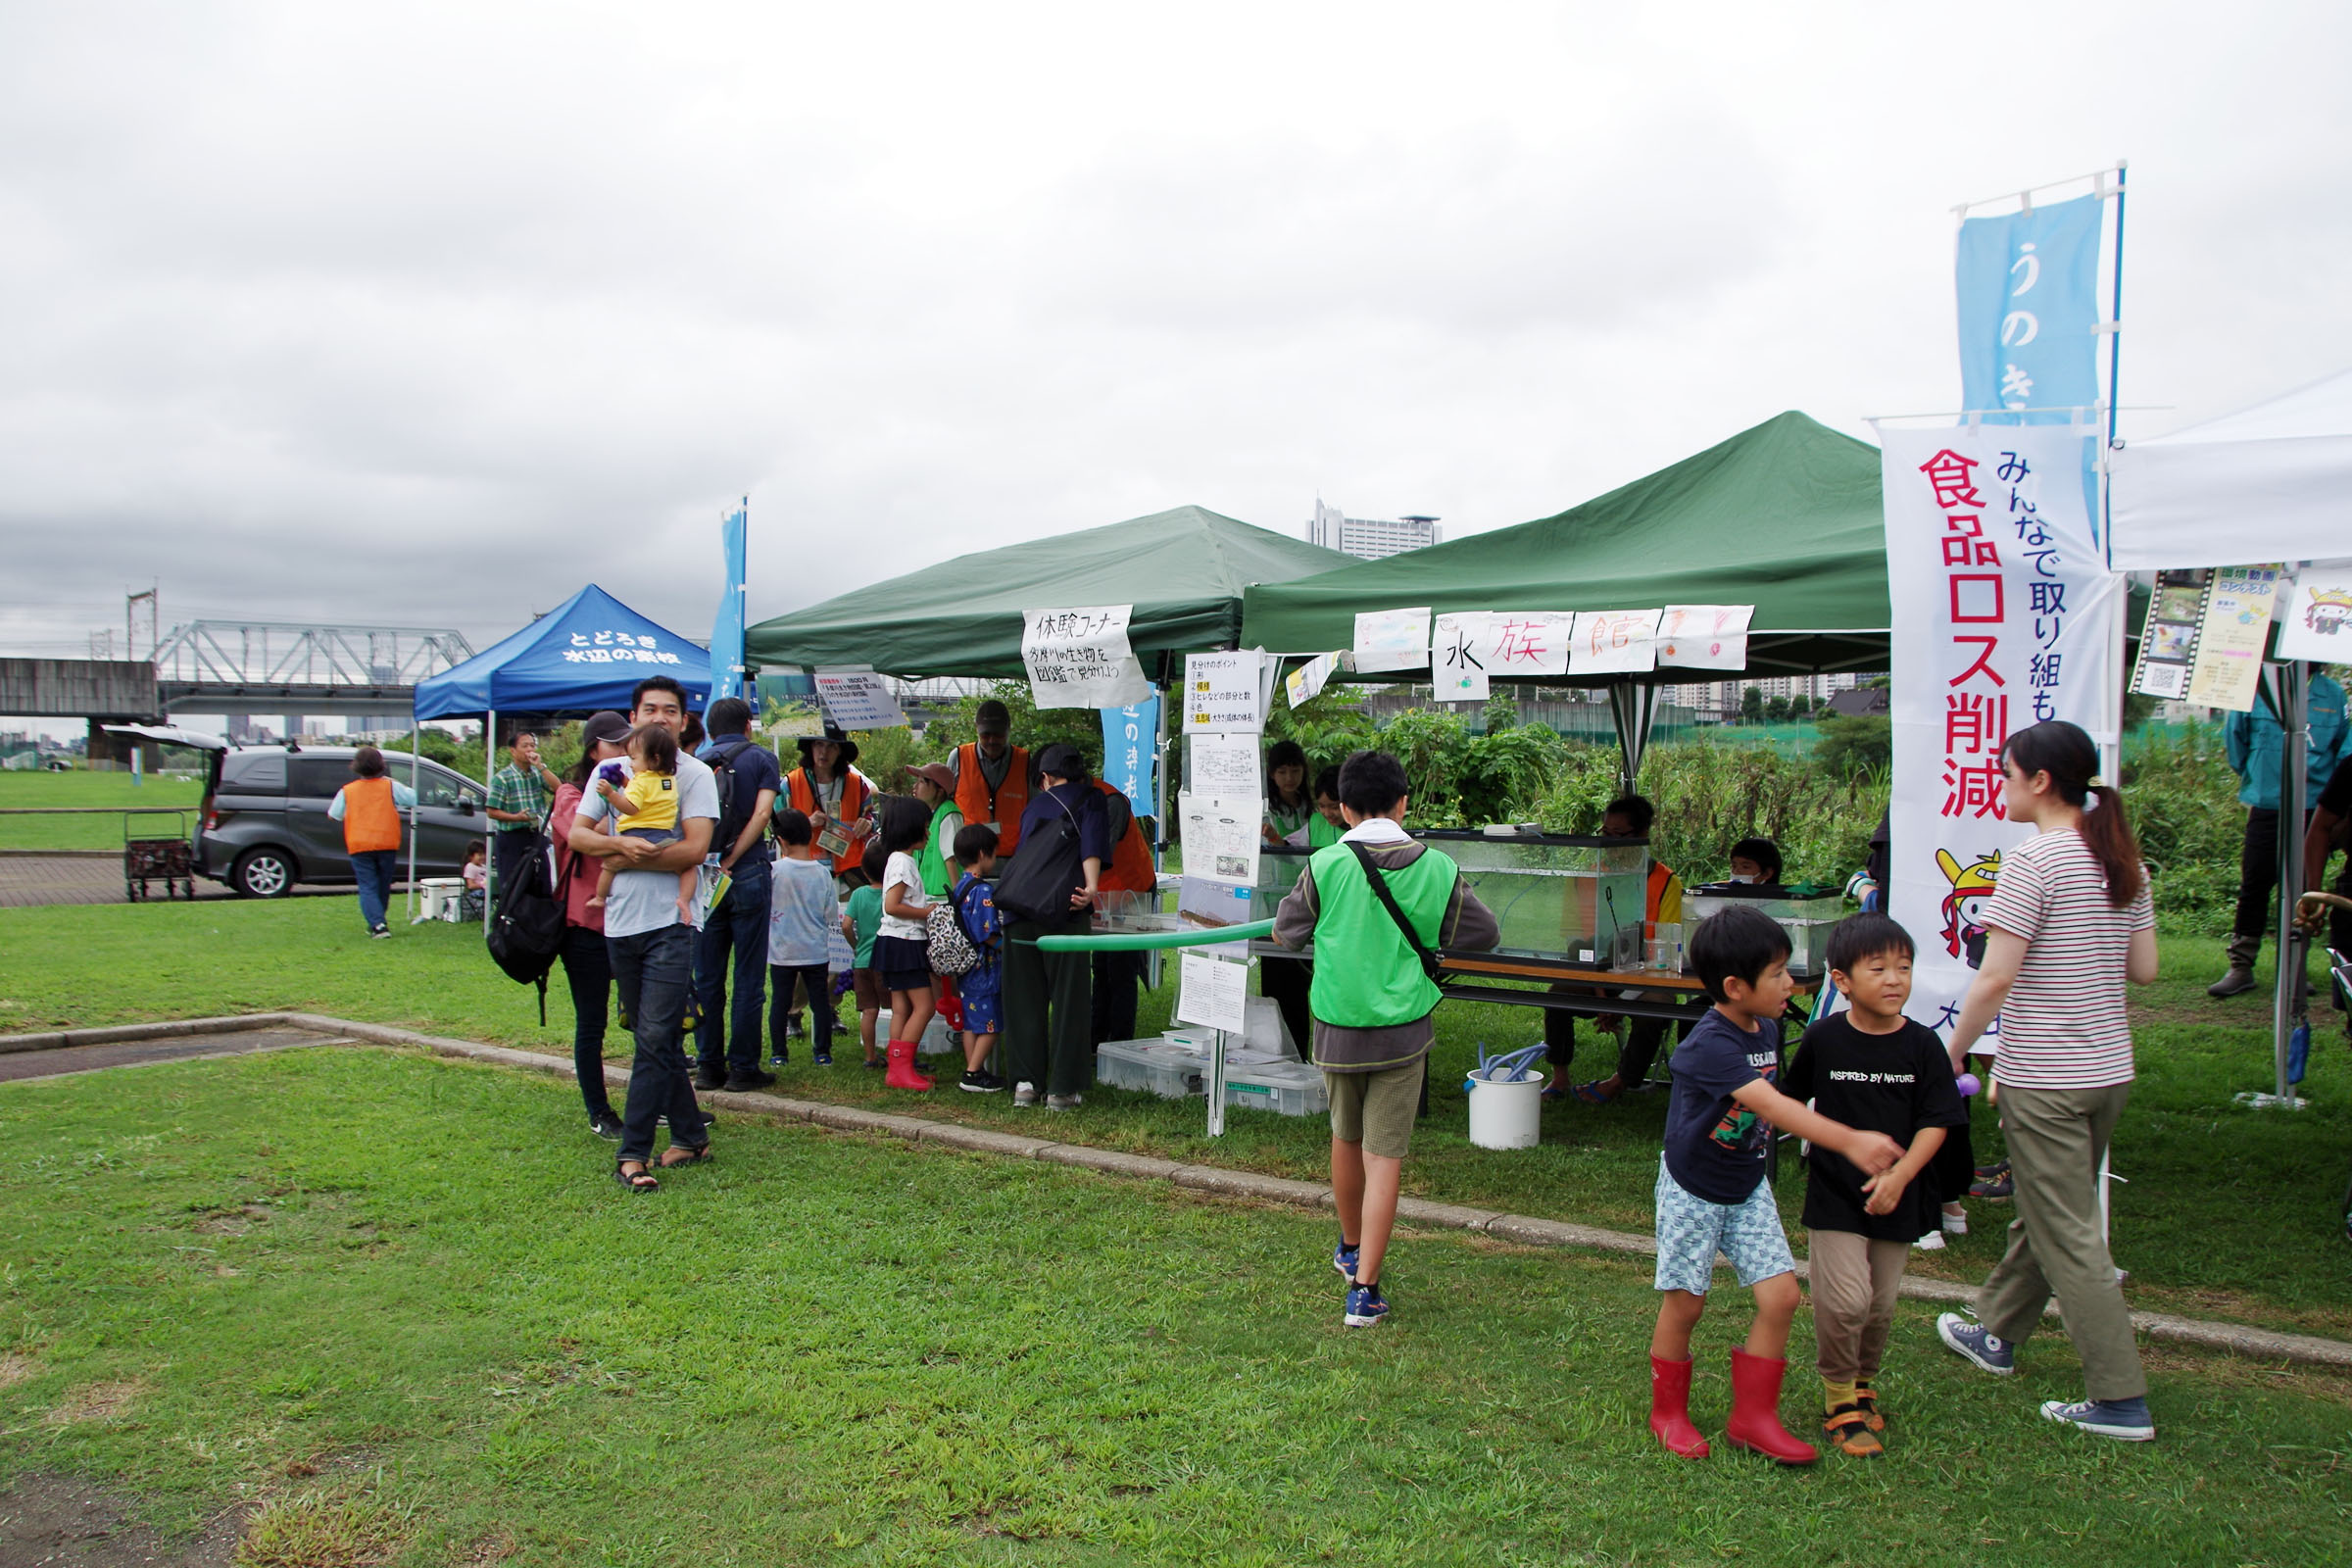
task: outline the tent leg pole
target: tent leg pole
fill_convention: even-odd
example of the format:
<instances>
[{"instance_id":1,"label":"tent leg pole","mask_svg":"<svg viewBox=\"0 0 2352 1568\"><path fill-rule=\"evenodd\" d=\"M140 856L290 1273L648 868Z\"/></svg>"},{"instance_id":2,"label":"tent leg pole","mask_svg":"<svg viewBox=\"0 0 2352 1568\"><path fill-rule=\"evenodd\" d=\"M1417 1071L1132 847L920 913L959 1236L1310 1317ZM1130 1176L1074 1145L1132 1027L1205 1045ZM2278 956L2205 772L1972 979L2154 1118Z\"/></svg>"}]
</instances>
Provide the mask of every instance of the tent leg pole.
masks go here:
<instances>
[{"instance_id":1,"label":"tent leg pole","mask_svg":"<svg viewBox=\"0 0 2352 1568\"><path fill-rule=\"evenodd\" d=\"M2278 687L2282 734L2278 824L2278 960L2274 1002L2274 1046L2275 1089L2280 1105L2293 1106L2292 1088L2287 1080L2288 1040L2294 1026L2297 996L2304 975L2293 938L2293 922L2303 879L2302 849L2307 773L2307 694L2304 665L2297 661L2279 664Z\"/></svg>"},{"instance_id":2,"label":"tent leg pole","mask_svg":"<svg viewBox=\"0 0 2352 1568\"><path fill-rule=\"evenodd\" d=\"M486 711L483 737L485 752L485 814L495 768L495 708ZM495 864L496 857L495 852L487 858L482 929L486 940L490 929L491 911L497 896ZM495 847L495 824L486 822L486 843Z\"/></svg>"},{"instance_id":3,"label":"tent leg pole","mask_svg":"<svg viewBox=\"0 0 2352 1568\"><path fill-rule=\"evenodd\" d=\"M407 903L409 921L412 925L417 922L416 844L420 821L420 725L412 712L412 804L410 811L408 886Z\"/></svg>"}]
</instances>

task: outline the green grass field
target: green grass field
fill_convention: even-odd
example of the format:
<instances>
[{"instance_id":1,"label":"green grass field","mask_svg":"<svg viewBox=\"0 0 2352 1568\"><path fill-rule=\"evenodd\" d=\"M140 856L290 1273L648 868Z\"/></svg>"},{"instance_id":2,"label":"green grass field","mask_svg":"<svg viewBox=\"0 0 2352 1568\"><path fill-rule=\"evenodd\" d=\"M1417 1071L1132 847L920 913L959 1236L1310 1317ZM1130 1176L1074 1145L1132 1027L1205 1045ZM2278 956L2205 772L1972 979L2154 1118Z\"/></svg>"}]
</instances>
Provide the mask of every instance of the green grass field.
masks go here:
<instances>
[{"instance_id":1,"label":"green grass field","mask_svg":"<svg viewBox=\"0 0 2352 1568\"><path fill-rule=\"evenodd\" d=\"M2218 952L2203 938L2165 938L2166 981L2142 994L2136 1019L2142 1077L2117 1141L2116 1245L2136 1305L2352 1337L2352 1250L2343 1241L2339 1205L2352 1165L2352 1058L2334 1012L2320 1013L2304 1113L2257 1112L2232 1105L2233 1092L2270 1085L2268 1009L2259 996L2217 1004L2201 995ZM495 971L469 926L399 927L392 942L368 942L349 900L0 910L0 945L11 956L0 986L0 1032L280 1008L306 1009L568 1054L570 1007L561 973L552 980L548 1027L539 1026L533 994ZM1501 1153L1468 1144L1462 1076L1479 1053L1537 1038L1533 1009L1448 1003L1441 1009L1431 1115L1417 1135L1406 1186L1421 1197L1639 1231L1647 1229L1665 1096L1633 1096L1610 1107L1548 1104L1540 1148ZM1053 1119L1054 1137L1319 1181L1326 1174L1328 1134L1322 1122L1236 1109L1223 1140L1205 1139L1201 1103L1099 1090L1082 1112ZM818 1070L799 1051L779 1092L1004 1128L1034 1129L1039 1112L1014 1110L1004 1097L891 1092L852 1064ZM1941 1253L1914 1254L1919 1272L1973 1282L1998 1257L2007 1205L1976 1203L1975 1232ZM1598 1076L1613 1062L1613 1043L1585 1034L1580 1076ZM1165 1027L1173 984L1144 998L1143 1032ZM1792 1165L1779 1192L1793 1232L1803 1183ZM1981 1158L1998 1152L1998 1133L1980 1104L1976 1131ZM617 1034L607 1050L625 1058Z\"/></svg>"},{"instance_id":2,"label":"green grass field","mask_svg":"<svg viewBox=\"0 0 2352 1568\"><path fill-rule=\"evenodd\" d=\"M1389 1269L1396 1316L1374 1332L1341 1328L1326 1220L1048 1167L756 1122L721 1122L718 1160L636 1199L612 1186L565 1083L376 1049L327 1048L0 1086L16 1178L0 1195L0 1479L27 1469L96 1477L178 1532L232 1504L256 1509L241 1562L317 1564L1154 1563L1913 1563L2295 1564L2339 1562L2352 1508L2352 1381L2156 1350L2154 1446L2104 1445L2040 1421L2035 1401L2075 1393L2079 1369L2061 1337L2034 1342L2013 1381L1978 1375L1935 1346L1927 1312L1905 1308L1888 1360L1889 1457L1786 1474L1727 1451L1701 1464L1667 1457L1643 1431L1648 1276L1638 1262L1514 1249L1453 1233L1404 1236ZM1719 1432L1740 1313L1732 1302L1700 1328L1699 1418ZM413 964L422 943L378 946Z\"/></svg>"},{"instance_id":3,"label":"green grass field","mask_svg":"<svg viewBox=\"0 0 2352 1568\"><path fill-rule=\"evenodd\" d=\"M185 808L190 827L202 793L201 779L184 773L148 775L135 785L127 773L76 771L66 772L0 771L0 849L66 850L122 850L124 827L121 809ZM104 814L74 815L20 815L12 812L40 808L100 808ZM139 824L140 837L164 836L170 825Z\"/></svg>"}]
</instances>

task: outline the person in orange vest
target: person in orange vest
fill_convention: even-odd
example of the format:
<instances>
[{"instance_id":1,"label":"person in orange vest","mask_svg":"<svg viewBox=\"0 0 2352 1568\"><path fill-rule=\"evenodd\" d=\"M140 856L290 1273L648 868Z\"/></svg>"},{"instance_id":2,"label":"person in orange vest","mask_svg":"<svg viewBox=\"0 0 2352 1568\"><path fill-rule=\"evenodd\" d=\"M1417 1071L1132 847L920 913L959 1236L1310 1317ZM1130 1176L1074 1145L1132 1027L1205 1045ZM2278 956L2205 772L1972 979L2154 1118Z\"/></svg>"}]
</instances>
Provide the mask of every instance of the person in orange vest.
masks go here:
<instances>
[{"instance_id":1,"label":"person in orange vest","mask_svg":"<svg viewBox=\"0 0 2352 1568\"><path fill-rule=\"evenodd\" d=\"M1092 1045L1134 1038L1137 1025L1137 991L1145 968L1146 955L1139 953L1099 952L1093 955L1090 1032ZM1158 882L1150 840L1125 794L1099 778L1093 784L1102 793L1114 841L1113 857L1102 869L1097 887L1103 892L1151 893Z\"/></svg>"},{"instance_id":2,"label":"person in orange vest","mask_svg":"<svg viewBox=\"0 0 2352 1568\"><path fill-rule=\"evenodd\" d=\"M779 804L807 814L820 842L828 830L847 836L848 846L830 857L837 877L860 865L866 837L875 826L868 808L876 792L871 781L853 765L858 755L857 743L829 724L823 735L799 737L802 763L786 777L786 799Z\"/></svg>"},{"instance_id":3,"label":"person in orange vest","mask_svg":"<svg viewBox=\"0 0 2352 1568\"><path fill-rule=\"evenodd\" d=\"M1008 743L1009 715L1005 704L993 699L982 702L975 711L976 742L956 747L948 765L954 778L954 798L965 823L991 825L999 832L999 858L1010 858L1018 848L1021 818L1030 798L1030 753Z\"/></svg>"},{"instance_id":4,"label":"person in orange vest","mask_svg":"<svg viewBox=\"0 0 2352 1568\"><path fill-rule=\"evenodd\" d=\"M416 807L416 797L408 786L388 776L384 756L375 746L361 746L350 762L356 779L341 788L329 803L328 815L342 825L347 852L358 884L361 912L372 939L387 939L390 934L386 919L388 895L395 880L402 838L401 811Z\"/></svg>"},{"instance_id":5,"label":"person in orange vest","mask_svg":"<svg viewBox=\"0 0 2352 1568\"><path fill-rule=\"evenodd\" d=\"M1552 1067L1552 1079L1543 1097L1555 1100L1570 1094L1591 1103L1610 1103L1627 1089L1643 1084L1663 1041L1669 1021L1657 1018L1629 1019L1614 1073L1605 1078L1569 1087L1564 1082L1575 1052L1573 1013L1547 1008L1544 1014L1546 1060ZM1672 869L1653 858L1649 866L1643 918L1647 921L1673 923L1681 921L1684 884ZM1647 838L1656 810L1648 799L1633 793L1610 803L1604 809L1600 836L1616 838ZM1555 984L1554 991L1577 989Z\"/></svg>"}]
</instances>

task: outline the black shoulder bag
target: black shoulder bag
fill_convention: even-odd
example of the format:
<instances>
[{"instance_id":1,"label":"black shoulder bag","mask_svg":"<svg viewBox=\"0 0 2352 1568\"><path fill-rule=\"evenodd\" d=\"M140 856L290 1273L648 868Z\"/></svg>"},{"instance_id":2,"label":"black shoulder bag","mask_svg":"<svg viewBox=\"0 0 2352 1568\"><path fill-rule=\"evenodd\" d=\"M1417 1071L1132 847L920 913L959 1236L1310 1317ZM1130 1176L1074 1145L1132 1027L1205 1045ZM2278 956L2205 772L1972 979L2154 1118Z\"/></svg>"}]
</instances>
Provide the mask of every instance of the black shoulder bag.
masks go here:
<instances>
[{"instance_id":1,"label":"black shoulder bag","mask_svg":"<svg viewBox=\"0 0 2352 1568\"><path fill-rule=\"evenodd\" d=\"M1362 867L1373 892L1414 953L1426 977L1434 984L1438 981L1442 965L1436 954L1423 943L1397 903L1365 845L1359 841L1350 841L1347 844Z\"/></svg>"}]
</instances>

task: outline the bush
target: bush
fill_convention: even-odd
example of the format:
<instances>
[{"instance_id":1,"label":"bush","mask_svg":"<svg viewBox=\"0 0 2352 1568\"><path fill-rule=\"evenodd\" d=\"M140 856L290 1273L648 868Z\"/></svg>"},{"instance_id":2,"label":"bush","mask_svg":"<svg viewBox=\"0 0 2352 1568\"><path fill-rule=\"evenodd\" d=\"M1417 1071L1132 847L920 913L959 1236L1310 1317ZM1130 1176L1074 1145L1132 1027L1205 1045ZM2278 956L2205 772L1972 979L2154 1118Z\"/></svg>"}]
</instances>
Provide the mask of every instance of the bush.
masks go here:
<instances>
[{"instance_id":1,"label":"bush","mask_svg":"<svg viewBox=\"0 0 2352 1568\"><path fill-rule=\"evenodd\" d=\"M2240 782L2228 762L2219 726L2191 725L2179 728L2150 725L2128 736L2122 784L2126 805L2146 859L2154 869L2154 897L2161 916L2218 934L2227 931L2233 915L2245 814L2236 798Z\"/></svg>"},{"instance_id":2,"label":"bush","mask_svg":"<svg viewBox=\"0 0 2352 1568\"><path fill-rule=\"evenodd\" d=\"M1891 762L1891 721L1884 715L1841 716L1825 712L1818 722L1820 736L1813 753L1814 764L1833 779L1843 782L1887 775Z\"/></svg>"}]
</instances>

